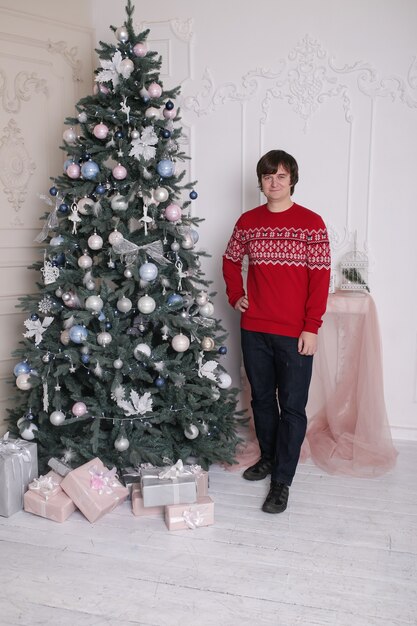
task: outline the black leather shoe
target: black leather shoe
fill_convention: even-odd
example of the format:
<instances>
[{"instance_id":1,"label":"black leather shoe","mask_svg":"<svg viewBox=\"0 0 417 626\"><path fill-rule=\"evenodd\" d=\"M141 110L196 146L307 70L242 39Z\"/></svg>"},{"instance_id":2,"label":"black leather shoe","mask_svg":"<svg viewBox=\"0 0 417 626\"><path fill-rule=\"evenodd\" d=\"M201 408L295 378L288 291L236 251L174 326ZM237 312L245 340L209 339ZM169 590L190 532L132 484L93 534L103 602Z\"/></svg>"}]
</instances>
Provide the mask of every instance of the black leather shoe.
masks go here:
<instances>
[{"instance_id":1,"label":"black leather shoe","mask_svg":"<svg viewBox=\"0 0 417 626\"><path fill-rule=\"evenodd\" d=\"M280 513L284 511L287 507L289 492L289 488L286 484L274 481L271 481L271 486L268 494L262 508L263 511L269 513Z\"/></svg>"},{"instance_id":2,"label":"black leather shoe","mask_svg":"<svg viewBox=\"0 0 417 626\"><path fill-rule=\"evenodd\" d=\"M257 463L250 467L245 470L242 475L244 479L252 481L262 480L271 473L272 465L272 460L266 460L261 458Z\"/></svg>"}]
</instances>

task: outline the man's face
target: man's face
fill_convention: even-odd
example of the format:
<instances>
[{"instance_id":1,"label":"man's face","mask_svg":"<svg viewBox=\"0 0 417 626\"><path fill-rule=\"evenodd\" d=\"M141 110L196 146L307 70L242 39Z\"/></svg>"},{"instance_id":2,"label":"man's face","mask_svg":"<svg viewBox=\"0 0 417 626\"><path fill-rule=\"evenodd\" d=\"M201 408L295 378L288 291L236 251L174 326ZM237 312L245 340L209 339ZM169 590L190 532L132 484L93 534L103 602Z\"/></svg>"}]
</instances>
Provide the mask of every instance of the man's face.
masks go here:
<instances>
[{"instance_id":1,"label":"man's face","mask_svg":"<svg viewBox=\"0 0 417 626\"><path fill-rule=\"evenodd\" d=\"M270 201L281 201L290 198L291 182L290 173L281 165L279 165L277 171L273 174L266 174L262 176L262 190L269 202Z\"/></svg>"}]
</instances>

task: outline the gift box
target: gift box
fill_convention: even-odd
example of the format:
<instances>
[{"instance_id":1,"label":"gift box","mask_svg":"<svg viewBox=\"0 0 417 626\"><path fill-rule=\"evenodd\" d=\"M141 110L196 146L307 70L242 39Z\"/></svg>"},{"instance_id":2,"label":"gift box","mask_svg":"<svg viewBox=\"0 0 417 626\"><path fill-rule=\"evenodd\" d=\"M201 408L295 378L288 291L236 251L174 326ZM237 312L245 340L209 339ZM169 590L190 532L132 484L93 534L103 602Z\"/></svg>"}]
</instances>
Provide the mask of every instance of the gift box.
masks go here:
<instances>
[{"instance_id":1,"label":"gift box","mask_svg":"<svg viewBox=\"0 0 417 626\"><path fill-rule=\"evenodd\" d=\"M141 480L141 469L139 468L128 467L121 470L120 475L120 479L124 486L128 489L130 499L132 496L132 492L134 484L140 484Z\"/></svg>"},{"instance_id":2,"label":"gift box","mask_svg":"<svg viewBox=\"0 0 417 626\"><path fill-rule=\"evenodd\" d=\"M54 457L50 459L49 458L48 465L54 472L60 476L64 477L71 472L73 468L72 468L68 465L62 461Z\"/></svg>"},{"instance_id":3,"label":"gift box","mask_svg":"<svg viewBox=\"0 0 417 626\"><path fill-rule=\"evenodd\" d=\"M99 458L95 458L79 467L71 471L61 482L61 486L64 491L73 501L83 514L90 522L94 522L123 502L128 496L128 489L122 485L116 476L116 469L108 470Z\"/></svg>"},{"instance_id":4,"label":"gift box","mask_svg":"<svg viewBox=\"0 0 417 626\"><path fill-rule=\"evenodd\" d=\"M142 494L145 507L150 507L173 504L186 503L192 503L196 501L196 482L194 476L185 476L173 479L163 479L151 477L144 477L142 480Z\"/></svg>"},{"instance_id":5,"label":"gift box","mask_svg":"<svg viewBox=\"0 0 417 626\"><path fill-rule=\"evenodd\" d=\"M131 495L132 503L132 511L135 516L158 516L163 517L165 507L163 506L145 507L143 500L141 486L139 483L133 483L132 486L132 491Z\"/></svg>"},{"instance_id":6,"label":"gift box","mask_svg":"<svg viewBox=\"0 0 417 626\"><path fill-rule=\"evenodd\" d=\"M198 499L196 503L185 506L182 504L169 505L165 507L165 521L169 530L190 529L195 529L202 526L212 525L214 522L214 502L210 497L205 496Z\"/></svg>"},{"instance_id":7,"label":"gift box","mask_svg":"<svg viewBox=\"0 0 417 626\"><path fill-rule=\"evenodd\" d=\"M195 477L196 483L197 499L208 495L209 481L209 476L208 472L204 470L198 465L184 465L184 469L190 471Z\"/></svg>"},{"instance_id":8,"label":"gift box","mask_svg":"<svg viewBox=\"0 0 417 626\"><path fill-rule=\"evenodd\" d=\"M38 474L37 449L36 443L18 439L9 439L8 432L0 440L0 516L9 517L23 508L23 496L29 484Z\"/></svg>"},{"instance_id":9,"label":"gift box","mask_svg":"<svg viewBox=\"0 0 417 626\"><path fill-rule=\"evenodd\" d=\"M46 476L42 476L30 483L28 491L24 495L24 511L58 522L64 522L76 509L74 502L63 491L59 483L64 479L51 470Z\"/></svg>"}]
</instances>

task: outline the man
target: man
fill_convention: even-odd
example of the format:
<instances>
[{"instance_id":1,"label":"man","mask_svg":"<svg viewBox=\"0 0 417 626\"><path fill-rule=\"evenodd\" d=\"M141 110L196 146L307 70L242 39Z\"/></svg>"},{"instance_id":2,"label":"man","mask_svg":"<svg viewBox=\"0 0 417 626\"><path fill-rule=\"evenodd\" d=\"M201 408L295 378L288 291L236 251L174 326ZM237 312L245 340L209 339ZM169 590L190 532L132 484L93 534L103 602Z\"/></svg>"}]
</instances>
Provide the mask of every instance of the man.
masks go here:
<instances>
[{"instance_id":1,"label":"man","mask_svg":"<svg viewBox=\"0 0 417 626\"><path fill-rule=\"evenodd\" d=\"M281 513L287 508L289 488L293 480L306 431L307 421L305 410L311 377L313 356L317 348L317 335L326 307L330 274L330 248L325 224L319 215L293 202L291 197L298 179L298 164L292 156L281 150L272 150L263 156L256 165L259 186L266 198L266 203L241 215L236 224L223 258L223 271L229 303L241 313L241 340L244 363L252 394L252 406L256 433L261 453L261 459L242 474L246 480L262 480L271 473L271 487L261 510L270 513ZM242 260L246 254L249 260L246 291L242 275Z\"/></svg>"}]
</instances>

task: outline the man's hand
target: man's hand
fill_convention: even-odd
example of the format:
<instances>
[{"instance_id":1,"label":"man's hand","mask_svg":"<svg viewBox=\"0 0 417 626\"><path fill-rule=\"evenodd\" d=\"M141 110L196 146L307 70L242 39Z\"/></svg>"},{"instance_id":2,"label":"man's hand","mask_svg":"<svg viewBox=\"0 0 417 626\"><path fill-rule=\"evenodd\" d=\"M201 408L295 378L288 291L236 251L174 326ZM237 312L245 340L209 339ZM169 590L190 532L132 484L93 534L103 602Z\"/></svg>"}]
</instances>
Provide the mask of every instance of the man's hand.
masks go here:
<instances>
[{"instance_id":1,"label":"man's hand","mask_svg":"<svg viewBox=\"0 0 417 626\"><path fill-rule=\"evenodd\" d=\"M238 310L243 313L244 312L248 309L249 305L248 299L246 295L244 295L238 299L234 307L237 311Z\"/></svg>"},{"instance_id":2,"label":"man's hand","mask_svg":"<svg viewBox=\"0 0 417 626\"><path fill-rule=\"evenodd\" d=\"M300 336L298 340L298 350L299 354L304 355L314 355L317 350L317 335L311 332L303 331Z\"/></svg>"}]
</instances>

